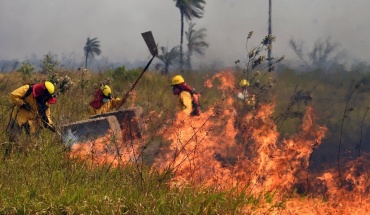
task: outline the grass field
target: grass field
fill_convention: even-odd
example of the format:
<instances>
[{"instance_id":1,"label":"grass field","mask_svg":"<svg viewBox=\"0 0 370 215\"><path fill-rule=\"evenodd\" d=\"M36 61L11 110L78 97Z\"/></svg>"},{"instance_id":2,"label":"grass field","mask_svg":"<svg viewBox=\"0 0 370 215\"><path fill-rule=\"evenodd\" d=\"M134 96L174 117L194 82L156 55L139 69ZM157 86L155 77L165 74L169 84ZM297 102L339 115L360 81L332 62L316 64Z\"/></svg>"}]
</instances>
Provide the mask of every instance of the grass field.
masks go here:
<instances>
[{"instance_id":1,"label":"grass field","mask_svg":"<svg viewBox=\"0 0 370 215\"><path fill-rule=\"evenodd\" d=\"M358 214L367 210L368 183L361 180L369 175L368 169L358 170L368 161L363 156L370 150L366 143L370 138L366 132L370 127L367 112L369 108L368 79L370 73L342 72L326 74L315 71L299 74L287 68L278 73L267 74L276 81L272 87L262 89L269 77L263 78L255 90L259 101L256 110L243 109L234 98L241 71L218 71L203 73L182 73L187 82L202 94L201 101L204 114L196 119L184 119L177 115L176 98L172 93L170 85L171 76L164 76L148 71L139 82L123 107L142 106L144 113L143 139L133 142L141 153L134 162L127 162L114 168L108 163L94 164L85 159L70 156L70 152L62 143L58 135L45 129L36 137L21 136L21 141L8 158L1 149L0 214L302 214L308 212L320 214L330 211L348 214L352 211ZM1 123L2 127L1 139L2 147L7 141L5 130L12 107L8 99L9 93L25 83L33 83L45 80L53 80L57 87L58 97L57 103L51 107L53 120L59 129L65 124L89 118L88 106L97 86L102 82L109 84L117 97L123 97L140 73L142 68L121 72L58 71L51 74L34 73L27 77L17 72L0 74ZM357 170L357 176L349 178L351 168ZM338 165L342 170L342 178L336 174ZM309 121L313 120L309 128L301 126ZM252 79L256 81L263 76L262 72ZM206 85L207 81L212 81L212 86ZM332 174L332 182L328 178L328 174ZM361 165L353 163L360 159ZM318 138L320 131L324 137ZM348 198L338 198L338 194ZM343 186L338 186L340 180Z\"/></svg>"}]
</instances>

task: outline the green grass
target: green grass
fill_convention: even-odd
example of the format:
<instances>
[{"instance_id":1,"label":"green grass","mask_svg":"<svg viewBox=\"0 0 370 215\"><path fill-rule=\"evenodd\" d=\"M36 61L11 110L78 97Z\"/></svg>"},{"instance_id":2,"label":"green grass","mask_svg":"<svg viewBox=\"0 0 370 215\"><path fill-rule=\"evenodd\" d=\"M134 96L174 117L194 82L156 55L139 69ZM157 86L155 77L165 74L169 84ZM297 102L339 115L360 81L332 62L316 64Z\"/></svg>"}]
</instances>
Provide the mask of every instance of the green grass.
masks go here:
<instances>
[{"instance_id":1,"label":"green grass","mask_svg":"<svg viewBox=\"0 0 370 215\"><path fill-rule=\"evenodd\" d=\"M70 158L66 149L57 135L45 130L30 141L28 137L21 136L22 148L15 147L9 157L4 156L4 149L6 141L6 132L1 132L0 197L0 214L238 214L246 208L258 208L258 203L268 201L261 197L255 197L251 194L237 193L233 190L227 191L219 191L215 189L191 187L175 188L169 186L170 174L161 174L150 170L150 166L154 161L155 153L159 147L168 144L154 135L146 147L143 156L143 162L120 168L112 168L108 165L95 167L83 161ZM154 134L160 127L165 126L176 110L175 108L176 98L172 93L170 85L171 76L163 76L148 72L138 83L135 89L136 101L130 97L124 107L129 107L134 103L144 108L144 116L149 119L147 133ZM74 84L70 90L58 95L58 102L51 107L53 120L59 129L64 124L89 118L88 103L92 99L96 86L103 80L109 80L109 74L96 73L82 74L65 71L61 74L70 76ZM23 80L21 74L12 72L7 74L0 81L0 96L2 115L1 120L4 130L9 118L9 110L11 106L7 98L10 92L26 82L31 83L48 79L49 77L35 73L27 80ZM207 75L185 75L188 83L203 93L202 100L207 107L217 100L217 91L213 89L206 89L201 85ZM121 97L132 85L132 75L116 74L115 79L111 79L110 83L116 96ZM131 74L139 74L136 70ZM149 115L154 111L154 116Z\"/></svg>"},{"instance_id":2,"label":"green grass","mask_svg":"<svg viewBox=\"0 0 370 215\"><path fill-rule=\"evenodd\" d=\"M279 201L274 192L252 194L253 187L240 188L236 187L225 191L209 188L201 188L193 186L174 188L169 186L171 174L161 174L150 170L150 165L154 163L155 154L159 147L169 144L155 135L160 127L167 126L174 114L176 98L171 92L170 81L172 76L163 76L148 71L139 82L134 91L136 95L135 99L130 97L124 107L129 107L134 104L142 107L144 111L144 118L148 119L146 133L149 137L142 162L121 168L112 168L108 166L93 167L83 161L70 158L67 151L61 143L58 135L44 131L30 143L24 138L22 143L25 147L19 152L13 151L10 157L4 157L3 148L6 141L5 127L8 123L11 106L7 98L10 92L24 83L45 80L49 77L34 73L27 81L20 74L14 72L3 75L0 80L0 103L2 132L0 136L1 149L0 178L0 214L229 214L256 213L262 208L265 213L284 209L284 199ZM344 73L334 74L335 82L328 81L330 76L316 71L305 74L298 74L293 71L287 70L277 75L278 81L274 89L276 100L276 109L274 115L276 117L287 111L287 107L291 102L291 98L298 89L311 90L314 98L310 104L314 106L320 121L330 128L328 135L329 146L321 154L329 153L337 149L338 131L343 114L346 97L353 86L352 82L368 76L367 74L358 74L354 77ZM53 120L59 129L64 124L89 118L88 103L92 98L97 85L103 80L111 78L108 73L91 73L84 75L70 71L64 71L63 75L69 75L74 83L73 88L58 96L58 102L51 108ZM343 134L348 140L343 147L351 149L350 141L358 141L359 127L366 107L370 106L370 99L366 89L362 87L349 103L356 109L345 117L345 129L353 128L350 133ZM188 83L202 93L201 101L205 110L216 102L220 102L220 94L215 87L208 89L203 86L204 81L213 74L200 73L192 74L185 73L184 77ZM115 79L109 79L116 96L120 97L131 88L133 76L139 72L135 70L128 74L115 74ZM301 123L300 117L286 117L279 128L282 136L294 134ZM303 112L306 105L302 103L296 103L290 111ZM363 128L369 128L370 124L366 121ZM86 84L81 87L82 82Z\"/></svg>"},{"instance_id":3,"label":"green grass","mask_svg":"<svg viewBox=\"0 0 370 215\"><path fill-rule=\"evenodd\" d=\"M117 214L125 213L130 214L238 214L239 210L248 205L256 206L259 201L271 201L270 198L257 199L252 195L243 194L238 195L232 189L228 192L222 192L209 189L198 189L190 187L170 189L166 183L169 178L163 180L163 176L157 173L151 173L148 168L143 167L140 174L135 166L130 166L123 168L112 168L108 170L107 165L93 168L83 162L66 157L63 146L50 142L45 142L40 144L38 149L33 149L27 154L22 153L14 154L9 158L3 159L1 166L0 203L0 214L32 214L36 213L59 214L84 214L88 213Z\"/></svg>"}]
</instances>

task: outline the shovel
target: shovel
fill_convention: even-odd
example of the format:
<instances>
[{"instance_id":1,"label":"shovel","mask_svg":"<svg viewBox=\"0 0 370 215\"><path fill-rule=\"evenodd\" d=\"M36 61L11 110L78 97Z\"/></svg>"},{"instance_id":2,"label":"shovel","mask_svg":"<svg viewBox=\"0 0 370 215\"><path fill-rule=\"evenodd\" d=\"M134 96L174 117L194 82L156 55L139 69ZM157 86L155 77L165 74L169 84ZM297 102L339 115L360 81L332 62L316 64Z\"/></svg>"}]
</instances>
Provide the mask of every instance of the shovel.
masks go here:
<instances>
[{"instance_id":1,"label":"shovel","mask_svg":"<svg viewBox=\"0 0 370 215\"><path fill-rule=\"evenodd\" d=\"M132 86L130 90L124 95L123 100L119 108L126 102L128 97L130 93L134 88L143 75L150 65L155 56L159 55L158 54L158 49L151 31L147 31L147 32L142 33L142 36L152 56L152 57L143 70Z\"/></svg>"}]
</instances>

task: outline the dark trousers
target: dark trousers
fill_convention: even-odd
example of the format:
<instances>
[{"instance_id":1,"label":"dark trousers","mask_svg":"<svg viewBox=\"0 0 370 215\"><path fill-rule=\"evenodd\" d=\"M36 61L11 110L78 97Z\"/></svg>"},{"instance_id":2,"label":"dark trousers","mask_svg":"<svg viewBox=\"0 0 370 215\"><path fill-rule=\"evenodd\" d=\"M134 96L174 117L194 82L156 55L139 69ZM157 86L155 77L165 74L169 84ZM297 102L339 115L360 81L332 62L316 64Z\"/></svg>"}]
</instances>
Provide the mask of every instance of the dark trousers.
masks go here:
<instances>
[{"instance_id":1,"label":"dark trousers","mask_svg":"<svg viewBox=\"0 0 370 215\"><path fill-rule=\"evenodd\" d=\"M9 156L12 151L15 150L19 152L25 152L27 148L27 147L31 141L30 134L30 127L28 123L24 124L20 126L16 123L14 119L11 119L7 128L8 140L8 141L5 145L5 156Z\"/></svg>"}]
</instances>

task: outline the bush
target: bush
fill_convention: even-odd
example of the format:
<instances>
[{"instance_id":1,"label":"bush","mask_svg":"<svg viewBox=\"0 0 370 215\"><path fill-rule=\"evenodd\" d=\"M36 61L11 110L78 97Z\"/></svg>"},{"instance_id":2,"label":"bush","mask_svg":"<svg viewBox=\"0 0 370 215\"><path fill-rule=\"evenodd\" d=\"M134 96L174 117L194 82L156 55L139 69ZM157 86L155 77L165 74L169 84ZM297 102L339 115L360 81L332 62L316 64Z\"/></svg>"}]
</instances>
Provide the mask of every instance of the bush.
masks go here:
<instances>
[{"instance_id":1,"label":"bush","mask_svg":"<svg viewBox=\"0 0 370 215\"><path fill-rule=\"evenodd\" d=\"M138 69L126 70L125 66L122 66L110 71L109 72L110 76L115 80L122 80L130 82L132 82L138 78L141 72L141 70L139 67Z\"/></svg>"},{"instance_id":2,"label":"bush","mask_svg":"<svg viewBox=\"0 0 370 215\"><path fill-rule=\"evenodd\" d=\"M23 79L24 79L31 76L31 74L34 70L35 68L31 63L27 62L23 62L21 66L17 71L18 72L22 73L23 77Z\"/></svg>"}]
</instances>

